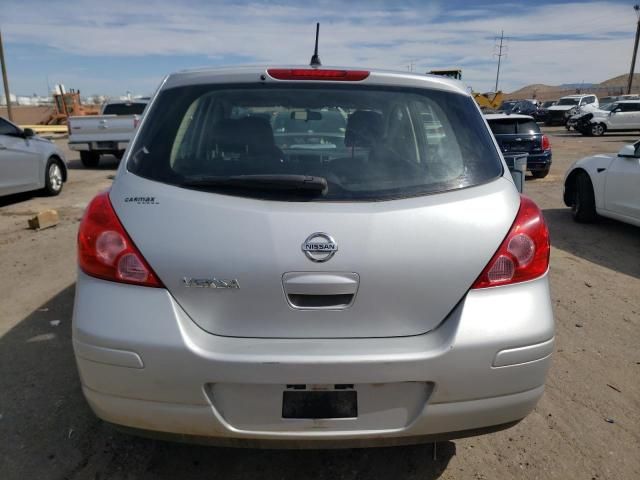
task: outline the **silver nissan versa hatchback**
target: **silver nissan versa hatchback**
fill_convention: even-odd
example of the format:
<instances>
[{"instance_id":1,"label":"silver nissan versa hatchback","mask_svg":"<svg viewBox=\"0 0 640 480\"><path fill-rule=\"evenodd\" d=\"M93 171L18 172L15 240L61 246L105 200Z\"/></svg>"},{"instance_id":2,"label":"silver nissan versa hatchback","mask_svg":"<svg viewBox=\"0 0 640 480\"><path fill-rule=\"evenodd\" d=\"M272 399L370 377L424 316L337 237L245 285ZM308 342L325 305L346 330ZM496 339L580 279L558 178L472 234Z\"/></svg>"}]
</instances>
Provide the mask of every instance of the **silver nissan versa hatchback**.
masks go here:
<instances>
[{"instance_id":1,"label":"silver nissan versa hatchback","mask_svg":"<svg viewBox=\"0 0 640 480\"><path fill-rule=\"evenodd\" d=\"M512 426L531 412L542 394L554 343L554 326L547 275L550 251L547 227L538 206L518 193L479 107L459 83L439 77L380 71L300 67L254 68L187 71L168 76L157 91L110 189L96 196L86 210L78 234L79 268L74 311L73 344L85 396L96 414L106 421L143 433L155 432L231 445L326 446L397 444L476 435Z\"/></svg>"}]
</instances>

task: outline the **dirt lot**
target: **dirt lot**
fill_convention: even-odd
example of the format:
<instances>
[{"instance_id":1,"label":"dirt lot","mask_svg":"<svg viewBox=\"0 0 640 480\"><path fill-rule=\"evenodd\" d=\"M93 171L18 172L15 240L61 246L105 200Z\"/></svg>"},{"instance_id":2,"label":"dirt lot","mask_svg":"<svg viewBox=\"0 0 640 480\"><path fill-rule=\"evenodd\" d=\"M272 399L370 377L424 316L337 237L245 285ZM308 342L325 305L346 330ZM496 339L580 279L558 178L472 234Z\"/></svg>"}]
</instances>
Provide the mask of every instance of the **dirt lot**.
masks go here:
<instances>
[{"instance_id":1,"label":"dirt lot","mask_svg":"<svg viewBox=\"0 0 640 480\"><path fill-rule=\"evenodd\" d=\"M293 451L239 450L182 445L130 437L112 430L94 417L82 397L72 352L70 333L75 274L75 234L84 206L98 190L108 187L116 165L113 159L95 170L81 169L77 156L69 153L70 178L61 196L53 199L24 195L0 199L0 461L1 479L131 479L138 478L303 479L307 478L338 479L506 479L640 479L640 229L609 220L586 226L574 223L561 200L562 175L573 160L594 152L613 152L638 137L622 135L588 139L557 128L549 130L554 151L554 164L549 178L527 181L526 190L543 208L552 234L551 284L557 322L557 349L544 397L533 414L512 429L492 435L438 444L436 461L432 445L340 451ZM57 208L63 220L57 227L39 232L26 230L27 217L45 208Z\"/></svg>"}]
</instances>

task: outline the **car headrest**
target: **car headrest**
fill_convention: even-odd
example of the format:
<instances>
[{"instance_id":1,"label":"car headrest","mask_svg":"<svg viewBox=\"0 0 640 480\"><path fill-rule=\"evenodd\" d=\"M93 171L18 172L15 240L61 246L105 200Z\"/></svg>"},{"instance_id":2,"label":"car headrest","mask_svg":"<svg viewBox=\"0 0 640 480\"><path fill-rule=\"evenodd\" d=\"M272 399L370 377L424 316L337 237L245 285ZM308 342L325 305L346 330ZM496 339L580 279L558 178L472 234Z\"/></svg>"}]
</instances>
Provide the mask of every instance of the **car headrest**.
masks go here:
<instances>
[{"instance_id":1,"label":"car headrest","mask_svg":"<svg viewBox=\"0 0 640 480\"><path fill-rule=\"evenodd\" d=\"M378 112L372 111L358 110L348 116L344 141L346 146L353 146L368 147L374 145L382 136L384 132L384 124L382 115Z\"/></svg>"},{"instance_id":2,"label":"car headrest","mask_svg":"<svg viewBox=\"0 0 640 480\"><path fill-rule=\"evenodd\" d=\"M215 143L222 147L233 150L239 151L243 150L258 151L263 151L274 148L275 144L272 128L268 120L260 117L245 117L238 119L227 119L217 122L214 128L213 136Z\"/></svg>"}]
</instances>

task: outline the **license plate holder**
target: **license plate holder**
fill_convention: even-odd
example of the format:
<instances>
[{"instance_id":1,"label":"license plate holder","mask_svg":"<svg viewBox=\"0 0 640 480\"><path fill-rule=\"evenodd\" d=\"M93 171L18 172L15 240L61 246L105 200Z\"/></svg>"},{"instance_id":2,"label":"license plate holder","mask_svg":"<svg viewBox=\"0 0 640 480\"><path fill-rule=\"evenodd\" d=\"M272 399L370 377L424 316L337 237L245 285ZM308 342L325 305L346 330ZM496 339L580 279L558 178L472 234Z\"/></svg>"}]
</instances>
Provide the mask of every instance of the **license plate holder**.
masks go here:
<instances>
[{"instance_id":1,"label":"license plate holder","mask_svg":"<svg viewBox=\"0 0 640 480\"><path fill-rule=\"evenodd\" d=\"M282 418L289 419L334 419L357 418L358 414L357 395L357 390L323 391L295 390L294 391L283 391L282 414Z\"/></svg>"}]
</instances>

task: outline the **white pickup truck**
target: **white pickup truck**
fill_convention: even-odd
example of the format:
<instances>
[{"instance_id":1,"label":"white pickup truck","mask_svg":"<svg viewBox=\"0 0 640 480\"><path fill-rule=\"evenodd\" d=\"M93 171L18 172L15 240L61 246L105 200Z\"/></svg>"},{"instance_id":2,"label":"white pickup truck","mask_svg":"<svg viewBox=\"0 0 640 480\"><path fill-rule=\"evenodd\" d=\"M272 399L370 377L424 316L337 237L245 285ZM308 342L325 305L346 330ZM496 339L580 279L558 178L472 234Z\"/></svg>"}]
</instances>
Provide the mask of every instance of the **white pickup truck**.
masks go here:
<instances>
[{"instance_id":1,"label":"white pickup truck","mask_svg":"<svg viewBox=\"0 0 640 480\"><path fill-rule=\"evenodd\" d=\"M71 150L79 151L82 164L86 167L95 167L99 164L100 156L104 154L111 154L117 157L121 158L139 122L148 100L144 99L138 99L130 101L115 101L104 103L100 115L94 116L80 116L70 117L68 121L69 140L68 145Z\"/></svg>"}]
</instances>

